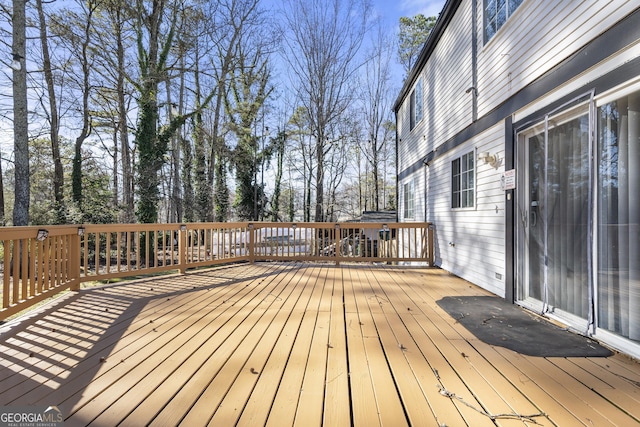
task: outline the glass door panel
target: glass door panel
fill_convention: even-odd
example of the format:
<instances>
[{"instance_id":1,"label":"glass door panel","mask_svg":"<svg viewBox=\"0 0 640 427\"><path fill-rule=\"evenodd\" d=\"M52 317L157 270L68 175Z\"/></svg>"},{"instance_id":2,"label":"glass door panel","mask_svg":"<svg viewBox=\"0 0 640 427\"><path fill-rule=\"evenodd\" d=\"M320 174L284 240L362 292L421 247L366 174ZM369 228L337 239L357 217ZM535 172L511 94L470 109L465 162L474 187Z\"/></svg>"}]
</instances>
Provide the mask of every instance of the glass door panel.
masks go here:
<instances>
[{"instance_id":1,"label":"glass door panel","mask_svg":"<svg viewBox=\"0 0 640 427\"><path fill-rule=\"evenodd\" d=\"M578 327L587 326L585 320L590 318L589 265L590 190L589 117L587 105L560 115L546 117L544 122L521 132L518 137L518 171L519 175L518 212L520 217L518 235L519 262L516 295L520 303L540 312L551 312Z\"/></svg>"},{"instance_id":2,"label":"glass door panel","mask_svg":"<svg viewBox=\"0 0 640 427\"><path fill-rule=\"evenodd\" d=\"M589 118L587 113L557 125L550 119L547 136L548 151L547 160L546 212L548 291L548 304L551 310L558 309L585 319L589 318L589 272L590 180L589 129Z\"/></svg>"},{"instance_id":3,"label":"glass door panel","mask_svg":"<svg viewBox=\"0 0 640 427\"><path fill-rule=\"evenodd\" d=\"M640 341L640 199L638 195L640 191L640 91L603 105L598 108L598 257L598 326L631 340Z\"/></svg>"},{"instance_id":4,"label":"glass door panel","mask_svg":"<svg viewBox=\"0 0 640 427\"><path fill-rule=\"evenodd\" d=\"M528 306L537 311L542 311L541 303L543 299L544 285L544 231L542 211L544 180L545 175L544 146L544 125L529 130L520 136L521 155L518 161L517 170L520 174L518 180L521 193L518 202L519 230L518 234L519 240L520 263L518 267L518 279L517 300L526 301Z\"/></svg>"}]
</instances>

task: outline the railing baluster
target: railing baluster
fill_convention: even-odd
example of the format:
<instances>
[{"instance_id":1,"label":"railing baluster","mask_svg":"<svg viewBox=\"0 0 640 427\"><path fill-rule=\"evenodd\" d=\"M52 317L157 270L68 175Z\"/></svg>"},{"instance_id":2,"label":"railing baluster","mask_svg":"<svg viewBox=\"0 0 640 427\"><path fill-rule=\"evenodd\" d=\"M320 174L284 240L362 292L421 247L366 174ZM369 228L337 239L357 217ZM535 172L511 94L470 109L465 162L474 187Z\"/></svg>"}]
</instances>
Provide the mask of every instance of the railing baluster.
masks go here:
<instances>
[{"instance_id":1,"label":"railing baluster","mask_svg":"<svg viewBox=\"0 0 640 427\"><path fill-rule=\"evenodd\" d=\"M62 281L63 273L62 268L63 270L62 255L62 241L61 236L57 236L51 239L55 244L56 268L56 273L53 280L52 287L57 287Z\"/></svg>"},{"instance_id":2,"label":"railing baluster","mask_svg":"<svg viewBox=\"0 0 640 427\"><path fill-rule=\"evenodd\" d=\"M107 274L111 273L111 241L113 233L111 232L107 232L105 236L105 252L106 266L106 270Z\"/></svg>"},{"instance_id":3,"label":"railing baluster","mask_svg":"<svg viewBox=\"0 0 640 427\"><path fill-rule=\"evenodd\" d=\"M50 239L55 243L56 272L56 274L52 284L52 288L56 287L63 282L63 277L64 273L63 270L64 266L63 261L63 236L56 236Z\"/></svg>"},{"instance_id":4,"label":"railing baluster","mask_svg":"<svg viewBox=\"0 0 640 427\"><path fill-rule=\"evenodd\" d=\"M126 266L125 271L131 271L132 269L132 258L131 260L132 247L134 240L134 233L132 232L126 232L125 247L126 245L126 261L127 265Z\"/></svg>"},{"instance_id":5,"label":"railing baluster","mask_svg":"<svg viewBox=\"0 0 640 427\"><path fill-rule=\"evenodd\" d=\"M10 269L11 261L11 248L12 242L9 240L3 240L4 263L3 266L3 303L2 308L8 308L10 304L10 291L11 284Z\"/></svg>"},{"instance_id":6,"label":"railing baluster","mask_svg":"<svg viewBox=\"0 0 640 427\"><path fill-rule=\"evenodd\" d=\"M95 244L94 251L95 273L97 276L100 272L100 251L101 234L99 231L95 233Z\"/></svg>"},{"instance_id":7,"label":"railing baluster","mask_svg":"<svg viewBox=\"0 0 640 427\"><path fill-rule=\"evenodd\" d=\"M44 257L43 268L44 272L43 277L43 282L42 286L44 292L50 289L52 271L52 268L54 268L55 260L53 261L51 260L52 256L51 241L47 239L41 243L42 245Z\"/></svg>"},{"instance_id":8,"label":"railing baluster","mask_svg":"<svg viewBox=\"0 0 640 427\"><path fill-rule=\"evenodd\" d=\"M82 278L87 276L88 274L88 238L89 234L85 231L84 235L81 238L82 251L81 273L80 277Z\"/></svg>"},{"instance_id":9,"label":"railing baluster","mask_svg":"<svg viewBox=\"0 0 640 427\"><path fill-rule=\"evenodd\" d=\"M35 272L36 260L36 240L29 240L29 258L28 267L29 275L28 273L29 289L28 296L32 296L36 295L36 281L35 283L36 276Z\"/></svg>"}]
</instances>

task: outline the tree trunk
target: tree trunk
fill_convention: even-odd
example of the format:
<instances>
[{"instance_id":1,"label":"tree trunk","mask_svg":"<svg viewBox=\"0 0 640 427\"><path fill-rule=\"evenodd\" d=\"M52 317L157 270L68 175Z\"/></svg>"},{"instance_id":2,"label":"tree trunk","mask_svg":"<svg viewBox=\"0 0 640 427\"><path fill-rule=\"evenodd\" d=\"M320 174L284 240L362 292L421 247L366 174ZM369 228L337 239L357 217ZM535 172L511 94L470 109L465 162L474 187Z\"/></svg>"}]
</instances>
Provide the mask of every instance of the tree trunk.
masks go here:
<instances>
[{"instance_id":1,"label":"tree trunk","mask_svg":"<svg viewBox=\"0 0 640 427\"><path fill-rule=\"evenodd\" d=\"M143 96L145 99L140 101L140 117L138 125L136 139L139 148L138 183L139 198L138 207L136 213L137 218L140 223L156 223L158 218L157 205L159 197L158 192L158 187L159 181L158 172L161 166L161 161L158 156L156 126L158 114L158 109L154 95L153 84L146 83Z\"/></svg>"},{"instance_id":2,"label":"tree trunk","mask_svg":"<svg viewBox=\"0 0 640 427\"><path fill-rule=\"evenodd\" d=\"M119 151L118 144L119 146L118 135L118 128L117 123L114 123L113 136L112 134L114 150L113 157L113 206L119 206L119 184L118 161Z\"/></svg>"},{"instance_id":3,"label":"tree trunk","mask_svg":"<svg viewBox=\"0 0 640 427\"><path fill-rule=\"evenodd\" d=\"M120 152L121 156L122 174L122 195L124 207L123 218L123 223L131 223L135 220L134 209L134 178L131 155L131 151L129 145L127 119L127 108L125 94L125 51L121 31L116 31L117 47L116 53L118 66L117 79L118 118L119 134L121 147ZM118 10L114 24L114 28L122 28L122 12Z\"/></svg>"},{"instance_id":4,"label":"tree trunk","mask_svg":"<svg viewBox=\"0 0 640 427\"><path fill-rule=\"evenodd\" d=\"M2 159L1 150L0 152L0 226L5 226L6 224L5 212L4 199L4 187L3 178Z\"/></svg>"},{"instance_id":5,"label":"tree trunk","mask_svg":"<svg viewBox=\"0 0 640 427\"><path fill-rule=\"evenodd\" d=\"M373 142L374 149L373 154L372 168L374 185L374 210L379 212L379 197L380 193L379 178L379 152L378 152L376 139L374 137Z\"/></svg>"},{"instance_id":6,"label":"tree trunk","mask_svg":"<svg viewBox=\"0 0 640 427\"><path fill-rule=\"evenodd\" d=\"M181 212L180 201L179 156L178 135L175 134L171 136L170 160L169 189L170 198L169 199L167 220L172 223L181 222ZM167 99L167 104L169 116L169 121L173 120L175 115L179 115L172 100L171 92L171 85L168 76L165 80Z\"/></svg>"},{"instance_id":7,"label":"tree trunk","mask_svg":"<svg viewBox=\"0 0 640 427\"><path fill-rule=\"evenodd\" d=\"M276 170L275 183L272 205L272 221L276 222L279 221L281 187L281 183L283 174L283 167L285 150L286 140L286 131L280 131L276 136L275 142L276 146L277 166Z\"/></svg>"},{"instance_id":8,"label":"tree trunk","mask_svg":"<svg viewBox=\"0 0 640 427\"><path fill-rule=\"evenodd\" d=\"M218 90L216 94L216 101L213 113L213 128L211 136L211 144L209 158L207 181L207 186L208 194L213 194L213 207L216 217L220 217L221 213L226 210L225 206L228 202L224 200L220 199L221 193L221 186L227 186L220 181L221 177L216 176L216 171L222 170L215 163L223 161L225 154L224 139L219 137L220 129L221 113L223 106L223 97L226 95L223 84L228 72L223 63L223 68L221 72L218 76ZM221 202L223 206L217 205Z\"/></svg>"},{"instance_id":9,"label":"tree trunk","mask_svg":"<svg viewBox=\"0 0 640 427\"><path fill-rule=\"evenodd\" d=\"M195 220L194 207L195 200L192 182L193 158L190 141L186 138L181 138L182 170L183 200L183 207L184 221L188 222L192 222Z\"/></svg>"},{"instance_id":10,"label":"tree trunk","mask_svg":"<svg viewBox=\"0 0 640 427\"><path fill-rule=\"evenodd\" d=\"M213 220L211 213L213 208L212 201L212 193L207 174L207 168L205 144L202 114L198 112L194 117L194 124L193 137L195 154L194 159L195 199L196 203L195 208L195 216L197 221L204 222ZM200 109L201 105L201 96L200 73L198 65L199 61L199 50L196 44L195 57L195 70L194 74L195 96L196 109Z\"/></svg>"},{"instance_id":11,"label":"tree trunk","mask_svg":"<svg viewBox=\"0 0 640 427\"><path fill-rule=\"evenodd\" d=\"M26 5L26 0L13 0L13 37L12 44L14 59L19 60L20 66L13 69L13 104L14 138L15 182L15 200L13 216L13 226L26 226L29 222L30 190L29 151L27 96L27 78L25 57L26 53L26 15L25 11Z\"/></svg>"},{"instance_id":12,"label":"tree trunk","mask_svg":"<svg viewBox=\"0 0 640 427\"><path fill-rule=\"evenodd\" d=\"M36 3L40 27L39 32L43 58L43 71L47 88L47 94L49 102L50 138L54 168L54 174L53 181L56 215L57 222L62 223L66 223L64 204L64 196L63 192L64 184L64 175L60 152L58 130L59 130L57 104L49 51L46 20L42 4L42 0L37 0Z\"/></svg>"},{"instance_id":13,"label":"tree trunk","mask_svg":"<svg viewBox=\"0 0 640 427\"><path fill-rule=\"evenodd\" d=\"M138 124L136 131L136 141L139 150L138 183L139 199L136 214L139 223L155 223L158 219L158 204L159 196L158 192L159 178L158 174L163 162L163 157L166 151L166 147L159 147L157 131L158 111L157 97L161 67L158 63L159 43L159 29L165 3L161 0L153 0L151 14L140 18L140 25L146 24L148 49L145 53L139 50L142 77L146 76L140 86L139 106L140 110ZM143 15L146 10L141 0L138 8ZM138 45L142 46L143 41L141 32L138 37Z\"/></svg>"},{"instance_id":14,"label":"tree trunk","mask_svg":"<svg viewBox=\"0 0 640 427\"><path fill-rule=\"evenodd\" d=\"M305 193L304 222L311 222L311 199L312 193L311 191L312 175L310 170L307 174L305 182L306 187L305 189Z\"/></svg>"},{"instance_id":15,"label":"tree trunk","mask_svg":"<svg viewBox=\"0 0 640 427\"><path fill-rule=\"evenodd\" d=\"M92 21L91 17L95 6L89 4L89 13L84 30L84 38L82 42L81 56L82 76L83 80L82 87L82 128L78 136L75 141L74 150L74 155L72 169L72 191L74 202L79 206L81 211L85 211L82 205L82 146L90 132L91 121L89 110L90 84L89 80L90 76L90 70L88 46L90 39Z\"/></svg>"},{"instance_id":16,"label":"tree trunk","mask_svg":"<svg viewBox=\"0 0 640 427\"><path fill-rule=\"evenodd\" d=\"M323 138L320 133L316 142L316 194L315 217L315 222L325 222L324 211L324 154L325 148L323 142Z\"/></svg>"},{"instance_id":17,"label":"tree trunk","mask_svg":"<svg viewBox=\"0 0 640 427\"><path fill-rule=\"evenodd\" d=\"M195 220L194 209L194 205L195 201L194 197L193 180L193 155L190 141L181 134L179 134L179 141L182 164L181 176L182 190L182 197L178 211L179 221L193 222ZM184 103L185 83L185 74L181 73L180 77L179 108L179 112L182 113ZM184 55L180 54L180 67L183 71L185 68ZM181 45L180 53L184 50Z\"/></svg>"},{"instance_id":18,"label":"tree trunk","mask_svg":"<svg viewBox=\"0 0 640 427\"><path fill-rule=\"evenodd\" d=\"M216 167L217 171L216 176L215 200L216 198L215 209L215 221L221 222L225 222L228 220L229 206L229 192L227 184L226 167L226 162L224 157L219 157L216 162Z\"/></svg>"}]
</instances>

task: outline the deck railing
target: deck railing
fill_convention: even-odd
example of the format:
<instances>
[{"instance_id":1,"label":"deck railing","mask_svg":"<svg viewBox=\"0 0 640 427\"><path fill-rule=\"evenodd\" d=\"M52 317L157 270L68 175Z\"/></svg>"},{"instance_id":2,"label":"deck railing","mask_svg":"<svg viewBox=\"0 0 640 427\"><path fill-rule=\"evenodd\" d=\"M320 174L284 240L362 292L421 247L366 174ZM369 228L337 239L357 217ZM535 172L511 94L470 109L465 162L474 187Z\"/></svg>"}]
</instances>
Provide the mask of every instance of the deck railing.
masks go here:
<instances>
[{"instance_id":1,"label":"deck railing","mask_svg":"<svg viewBox=\"0 0 640 427\"><path fill-rule=\"evenodd\" d=\"M97 281L177 270L183 273L188 269L232 262L279 261L324 261L338 264L348 262L379 262L383 263L416 262L433 265L433 230L430 223L298 223L238 222L233 223L145 224L122 224L0 228L2 283L1 293L0 320L6 318L64 290L78 290L82 282Z\"/></svg>"}]
</instances>

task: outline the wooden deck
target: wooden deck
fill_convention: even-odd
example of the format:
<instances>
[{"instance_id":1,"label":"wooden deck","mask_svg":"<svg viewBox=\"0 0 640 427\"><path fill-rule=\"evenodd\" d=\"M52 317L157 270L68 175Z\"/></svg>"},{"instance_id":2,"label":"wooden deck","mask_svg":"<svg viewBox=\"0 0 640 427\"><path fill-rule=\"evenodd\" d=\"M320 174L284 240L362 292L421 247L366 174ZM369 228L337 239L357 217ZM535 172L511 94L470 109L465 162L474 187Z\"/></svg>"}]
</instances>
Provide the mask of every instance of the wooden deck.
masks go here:
<instances>
[{"instance_id":1,"label":"wooden deck","mask_svg":"<svg viewBox=\"0 0 640 427\"><path fill-rule=\"evenodd\" d=\"M480 342L435 303L444 296L487 295L484 291L441 270L370 266L342 266L263 263L222 267L201 272L143 280L83 291L18 323L0 326L0 406L57 405L66 417L65 425L128 426L154 425L333 426L525 426L631 426L640 424L640 364L618 354L607 358L545 358L525 356Z\"/></svg>"}]
</instances>

